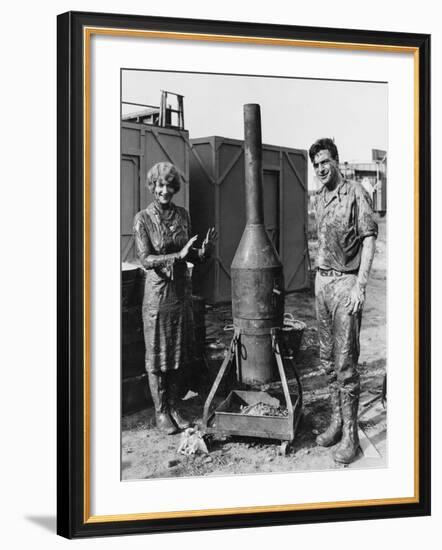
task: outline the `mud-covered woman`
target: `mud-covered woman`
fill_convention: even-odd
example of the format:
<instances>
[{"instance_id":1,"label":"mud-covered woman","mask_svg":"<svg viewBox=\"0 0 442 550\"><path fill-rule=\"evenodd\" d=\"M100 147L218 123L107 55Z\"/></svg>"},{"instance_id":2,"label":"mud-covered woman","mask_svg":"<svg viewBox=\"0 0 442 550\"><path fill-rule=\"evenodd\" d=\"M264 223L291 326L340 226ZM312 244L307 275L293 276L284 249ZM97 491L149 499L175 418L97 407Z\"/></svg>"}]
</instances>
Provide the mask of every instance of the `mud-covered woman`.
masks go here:
<instances>
[{"instance_id":1,"label":"mud-covered woman","mask_svg":"<svg viewBox=\"0 0 442 550\"><path fill-rule=\"evenodd\" d=\"M183 183L183 177L173 164L163 162L153 166L147 173L146 184L154 199L145 210L138 212L134 219L134 234L137 257L146 271L146 277L142 312L146 353L145 358L145 367L148 374L149 385L155 409L156 426L163 432L170 434L187 427L189 423L182 418L176 407L181 392L182 374L193 354L194 332L191 296L191 280L187 263L203 263L211 254L216 236L214 228L209 229L200 249L194 246L197 236L191 236L191 227L189 215L185 208L176 205L171 201Z\"/></svg>"}]
</instances>

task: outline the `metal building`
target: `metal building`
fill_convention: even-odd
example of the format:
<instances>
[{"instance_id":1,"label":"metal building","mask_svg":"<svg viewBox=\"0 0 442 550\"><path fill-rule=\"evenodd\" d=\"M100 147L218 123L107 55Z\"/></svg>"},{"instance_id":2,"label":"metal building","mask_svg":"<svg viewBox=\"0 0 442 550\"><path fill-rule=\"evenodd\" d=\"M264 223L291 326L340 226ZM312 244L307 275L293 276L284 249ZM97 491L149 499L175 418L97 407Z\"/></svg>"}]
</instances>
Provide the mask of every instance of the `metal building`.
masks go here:
<instances>
[{"instance_id":1,"label":"metal building","mask_svg":"<svg viewBox=\"0 0 442 550\"><path fill-rule=\"evenodd\" d=\"M190 147L188 130L184 130L183 97L175 93L163 91L161 95L161 103L159 107L144 105L142 110L122 117L121 128L121 257L123 262L129 262L135 259L133 237L133 220L136 213L147 206L153 199L145 185L147 172L155 164L159 162L172 162L182 173L186 183L174 197L175 204L189 208L189 193L188 189L189 173L189 153ZM169 94L177 98L178 108L174 109L167 103ZM135 105L126 101L124 104Z\"/></svg>"},{"instance_id":2,"label":"metal building","mask_svg":"<svg viewBox=\"0 0 442 550\"><path fill-rule=\"evenodd\" d=\"M203 237L208 227L215 225L218 232L218 239L214 256L211 261L195 270L193 281L194 291L213 303L231 300L230 265L245 225L244 168L244 141L212 136L191 140L190 161L190 212L194 234ZM265 226L281 258L284 268L286 291L294 291L308 286L307 202L307 151L263 144L263 181Z\"/></svg>"},{"instance_id":3,"label":"metal building","mask_svg":"<svg viewBox=\"0 0 442 550\"><path fill-rule=\"evenodd\" d=\"M373 207L374 211L383 216L387 210L387 152L382 150L372 149L372 160L369 162L345 162L340 164L340 168L345 177L361 183L365 188L372 199Z\"/></svg>"},{"instance_id":4,"label":"metal building","mask_svg":"<svg viewBox=\"0 0 442 550\"><path fill-rule=\"evenodd\" d=\"M153 199L145 185L147 171L158 162L172 162L183 174L186 184L182 186L178 194L174 196L174 203L189 208L189 192L188 188L189 174L189 139L187 131L146 125L142 123L122 122L121 137L122 150L121 163L121 247L122 261L130 261L134 259L133 232L133 220L136 213L147 206Z\"/></svg>"}]
</instances>

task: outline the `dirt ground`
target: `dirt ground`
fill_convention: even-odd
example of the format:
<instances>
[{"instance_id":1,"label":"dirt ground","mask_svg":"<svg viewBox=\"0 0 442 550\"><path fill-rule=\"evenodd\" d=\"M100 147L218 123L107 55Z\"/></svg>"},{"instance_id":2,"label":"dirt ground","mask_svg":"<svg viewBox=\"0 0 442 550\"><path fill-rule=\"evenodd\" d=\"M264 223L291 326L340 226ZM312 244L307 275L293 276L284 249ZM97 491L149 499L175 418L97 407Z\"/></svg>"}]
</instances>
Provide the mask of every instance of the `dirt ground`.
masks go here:
<instances>
[{"instance_id":1,"label":"dirt ground","mask_svg":"<svg viewBox=\"0 0 442 550\"><path fill-rule=\"evenodd\" d=\"M238 437L208 438L208 453L184 455L178 451L183 435L179 433L169 436L161 435L155 427L153 407L122 417L122 480L136 479L245 474L310 470L321 470L343 468L332 460L332 448L321 448L315 444L315 436L326 428L329 416L328 396L325 376L319 364L316 321L314 314L314 296L311 289L286 295L286 311L306 324L302 342L295 361L303 386L303 414L293 442L284 451L279 440ZM385 467L387 463L387 426L386 409L379 398L386 370L386 218L379 220L379 234L376 253L368 286L361 331L361 350L359 368L361 379L361 394L359 414L361 449L356 460L348 468L373 468ZM222 329L232 322L230 305L214 306L206 309L207 344L206 348L211 380L215 377L230 342L231 334ZM201 425L203 407L209 386L205 385L180 402L180 412L197 426ZM297 385L289 366L286 373L291 391L296 393ZM313 266L316 250L316 240L308 242ZM214 401L215 406L222 398Z\"/></svg>"}]
</instances>

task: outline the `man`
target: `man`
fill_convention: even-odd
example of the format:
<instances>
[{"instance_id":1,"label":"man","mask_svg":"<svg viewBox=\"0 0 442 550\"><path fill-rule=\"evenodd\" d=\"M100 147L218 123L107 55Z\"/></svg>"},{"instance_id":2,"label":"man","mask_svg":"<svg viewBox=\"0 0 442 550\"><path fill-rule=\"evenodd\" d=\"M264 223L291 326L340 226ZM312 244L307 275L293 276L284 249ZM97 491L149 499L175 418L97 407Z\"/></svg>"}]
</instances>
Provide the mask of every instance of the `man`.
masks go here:
<instances>
[{"instance_id":1,"label":"man","mask_svg":"<svg viewBox=\"0 0 442 550\"><path fill-rule=\"evenodd\" d=\"M318 192L316 207L318 242L317 272L315 290L320 356L321 364L327 373L332 410L331 422L326 431L317 437L317 443L322 446L331 446L341 442L334 451L335 462L347 464L353 461L357 454L359 443L357 418L360 386L357 368L359 353L359 335L362 310L365 299L365 291L373 259L378 228L374 218L370 199L366 191L360 184L346 180L340 172L338 151L332 139L324 138L316 141L310 148L309 154L316 175L322 187Z\"/></svg>"}]
</instances>

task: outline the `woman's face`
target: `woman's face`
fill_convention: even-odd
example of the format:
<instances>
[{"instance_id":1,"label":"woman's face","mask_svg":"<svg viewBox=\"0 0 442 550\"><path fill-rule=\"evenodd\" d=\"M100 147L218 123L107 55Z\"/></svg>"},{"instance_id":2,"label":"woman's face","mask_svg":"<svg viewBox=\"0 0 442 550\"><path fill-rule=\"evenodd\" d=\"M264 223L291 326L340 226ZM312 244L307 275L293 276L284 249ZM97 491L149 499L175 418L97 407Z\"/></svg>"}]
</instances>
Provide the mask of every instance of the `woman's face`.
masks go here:
<instances>
[{"instance_id":1,"label":"woman's face","mask_svg":"<svg viewBox=\"0 0 442 550\"><path fill-rule=\"evenodd\" d=\"M159 177L155 183L154 194L155 198L160 205L166 206L170 203L173 196L175 192L175 186L165 178Z\"/></svg>"}]
</instances>

